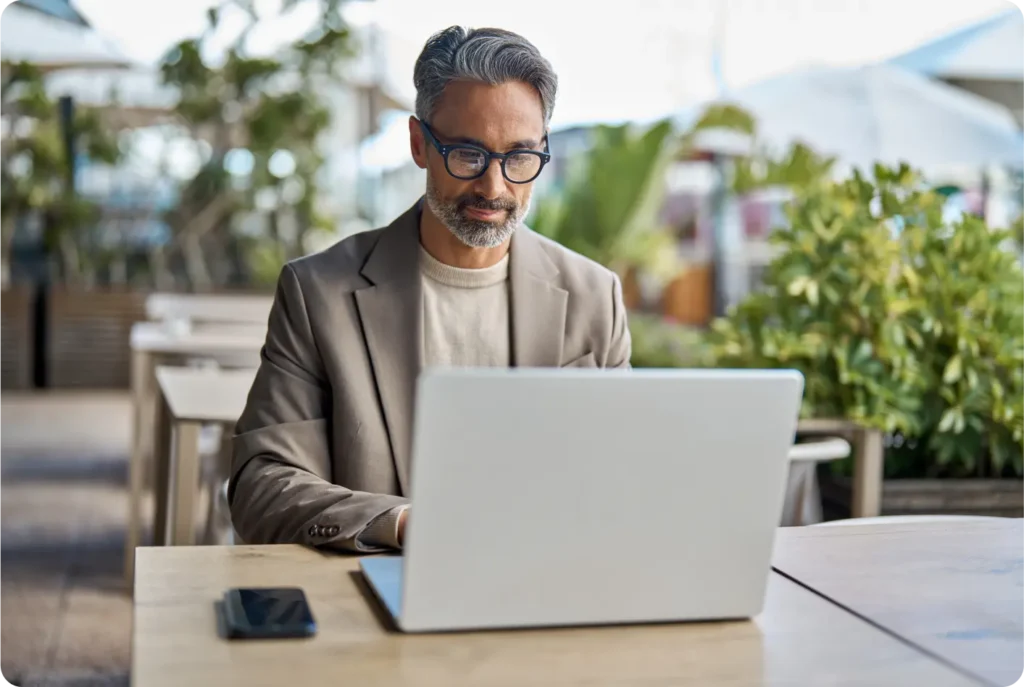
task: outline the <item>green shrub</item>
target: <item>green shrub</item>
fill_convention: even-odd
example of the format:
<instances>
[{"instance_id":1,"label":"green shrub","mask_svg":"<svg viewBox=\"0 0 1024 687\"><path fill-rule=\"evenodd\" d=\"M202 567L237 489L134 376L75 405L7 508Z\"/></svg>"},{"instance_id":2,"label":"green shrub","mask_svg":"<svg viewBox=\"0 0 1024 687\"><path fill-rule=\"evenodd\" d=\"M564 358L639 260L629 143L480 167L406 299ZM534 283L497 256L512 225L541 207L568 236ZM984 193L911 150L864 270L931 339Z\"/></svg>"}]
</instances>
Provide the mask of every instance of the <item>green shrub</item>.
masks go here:
<instances>
[{"instance_id":1,"label":"green shrub","mask_svg":"<svg viewBox=\"0 0 1024 687\"><path fill-rule=\"evenodd\" d=\"M1009 232L991 229L979 218L967 217L953 225L943 224L941 198L927 190L910 168L889 169L879 166L871 179L858 174L846 182L813 184L802 191L788 209L791 226L775 231L770 239L782 250L765 272L763 286L711 326L708 363L719 367L796 368L806 376L803 417L840 417L907 437L934 461L933 474L1022 474L1024 422L1024 275Z\"/></svg>"},{"instance_id":2,"label":"green shrub","mask_svg":"<svg viewBox=\"0 0 1024 687\"><path fill-rule=\"evenodd\" d=\"M632 342L631 364L635 368L663 368L696 367L704 366L707 361L707 352L701 331L668 320L660 316L647 313L634 312L629 314L628 320Z\"/></svg>"}]
</instances>

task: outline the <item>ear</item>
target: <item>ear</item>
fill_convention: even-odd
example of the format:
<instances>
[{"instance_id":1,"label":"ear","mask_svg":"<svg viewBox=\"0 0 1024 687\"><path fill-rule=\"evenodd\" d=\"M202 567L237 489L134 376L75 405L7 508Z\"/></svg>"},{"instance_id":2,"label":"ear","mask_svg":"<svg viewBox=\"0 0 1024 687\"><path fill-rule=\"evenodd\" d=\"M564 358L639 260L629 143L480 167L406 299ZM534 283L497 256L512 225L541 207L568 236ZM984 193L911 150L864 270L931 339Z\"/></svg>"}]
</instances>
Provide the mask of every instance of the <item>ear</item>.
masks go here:
<instances>
[{"instance_id":1,"label":"ear","mask_svg":"<svg viewBox=\"0 0 1024 687\"><path fill-rule=\"evenodd\" d=\"M427 165L427 145L424 134L418 120L415 116L410 116L409 121L410 143L411 154L414 161L419 168L426 169Z\"/></svg>"}]
</instances>

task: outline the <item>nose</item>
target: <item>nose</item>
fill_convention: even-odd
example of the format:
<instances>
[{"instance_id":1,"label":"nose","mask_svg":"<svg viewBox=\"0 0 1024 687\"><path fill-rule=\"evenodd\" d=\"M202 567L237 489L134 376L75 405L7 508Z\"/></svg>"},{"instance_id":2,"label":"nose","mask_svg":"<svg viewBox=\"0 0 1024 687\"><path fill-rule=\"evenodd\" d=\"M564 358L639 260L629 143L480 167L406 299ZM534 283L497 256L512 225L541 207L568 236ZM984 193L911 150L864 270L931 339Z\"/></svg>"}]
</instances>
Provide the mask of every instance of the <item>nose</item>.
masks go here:
<instances>
[{"instance_id":1,"label":"nose","mask_svg":"<svg viewBox=\"0 0 1024 687\"><path fill-rule=\"evenodd\" d=\"M506 181L502 173L501 165L499 160L493 159L484 175L476 180L475 189L476 193L485 198L492 200L500 198L505 195L505 191Z\"/></svg>"}]
</instances>

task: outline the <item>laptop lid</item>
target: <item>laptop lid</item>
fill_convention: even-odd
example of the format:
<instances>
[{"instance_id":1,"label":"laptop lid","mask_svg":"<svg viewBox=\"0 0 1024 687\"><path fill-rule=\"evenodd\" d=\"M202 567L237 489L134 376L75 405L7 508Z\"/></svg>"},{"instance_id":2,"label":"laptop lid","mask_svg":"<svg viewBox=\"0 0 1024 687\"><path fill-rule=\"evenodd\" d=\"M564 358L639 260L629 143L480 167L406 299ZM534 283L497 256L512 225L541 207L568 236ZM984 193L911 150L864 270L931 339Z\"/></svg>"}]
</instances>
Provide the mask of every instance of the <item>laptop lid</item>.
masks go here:
<instances>
[{"instance_id":1,"label":"laptop lid","mask_svg":"<svg viewBox=\"0 0 1024 687\"><path fill-rule=\"evenodd\" d=\"M419 378L412 469L412 513L407 530L400 626L407 631L642 622L748 617L760 612L770 565L771 550L782 507L789 449L794 437L804 381L798 372L784 371L519 369L426 370Z\"/></svg>"}]
</instances>

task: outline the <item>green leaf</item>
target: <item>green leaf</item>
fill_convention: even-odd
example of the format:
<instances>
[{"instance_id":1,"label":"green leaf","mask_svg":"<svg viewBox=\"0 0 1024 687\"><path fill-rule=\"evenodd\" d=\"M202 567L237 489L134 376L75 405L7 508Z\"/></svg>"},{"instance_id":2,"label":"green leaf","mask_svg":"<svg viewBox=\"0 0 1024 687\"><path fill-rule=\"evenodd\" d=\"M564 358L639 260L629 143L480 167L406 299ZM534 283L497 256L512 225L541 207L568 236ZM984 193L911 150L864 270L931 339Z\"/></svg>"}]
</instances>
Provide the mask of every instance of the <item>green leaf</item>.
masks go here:
<instances>
[{"instance_id":1,"label":"green leaf","mask_svg":"<svg viewBox=\"0 0 1024 687\"><path fill-rule=\"evenodd\" d=\"M962 361L960 355L954 355L948 362L942 376L943 382L949 384L956 382L960 379L962 370Z\"/></svg>"},{"instance_id":2,"label":"green leaf","mask_svg":"<svg viewBox=\"0 0 1024 687\"><path fill-rule=\"evenodd\" d=\"M910 341L916 348L922 348L924 345L924 340L921 334L915 329L910 328L905 331L906 336Z\"/></svg>"},{"instance_id":3,"label":"green leaf","mask_svg":"<svg viewBox=\"0 0 1024 687\"><path fill-rule=\"evenodd\" d=\"M805 276L798 276L785 288L785 292L793 296L798 296L803 293L807 286L807 284L810 280Z\"/></svg>"},{"instance_id":4,"label":"green leaf","mask_svg":"<svg viewBox=\"0 0 1024 687\"><path fill-rule=\"evenodd\" d=\"M675 155L678 142L673 134L671 121L666 120L638 133L629 126L602 126L594 130L591 149L575 161L573 173L562 186L534 204L539 208L527 223L540 233L553 238L567 247L608 267L623 276L630 271L655 273L664 280L680 271L669 229L661 225L660 214L665 191L664 176L669 163ZM564 208L554 212L553 207Z\"/></svg>"},{"instance_id":5,"label":"green leaf","mask_svg":"<svg viewBox=\"0 0 1024 687\"><path fill-rule=\"evenodd\" d=\"M691 134L700 131L708 129L730 129L748 134L754 134L756 127L756 121L750 113L739 107L729 104L713 104L706 109L691 130Z\"/></svg>"},{"instance_id":6,"label":"green leaf","mask_svg":"<svg viewBox=\"0 0 1024 687\"><path fill-rule=\"evenodd\" d=\"M817 306L819 301L819 287L818 282L812 279L809 279L806 284L805 288L808 301L812 306Z\"/></svg>"},{"instance_id":7,"label":"green leaf","mask_svg":"<svg viewBox=\"0 0 1024 687\"><path fill-rule=\"evenodd\" d=\"M892 329L892 333L893 341L897 347L901 347L905 346L906 342L906 338L905 331L903 327L899 325L895 325Z\"/></svg>"},{"instance_id":8,"label":"green leaf","mask_svg":"<svg viewBox=\"0 0 1024 687\"><path fill-rule=\"evenodd\" d=\"M865 339L866 340L861 340L854 354L851 359L855 365L862 363L869 359L872 354L873 349L871 342Z\"/></svg>"}]
</instances>

